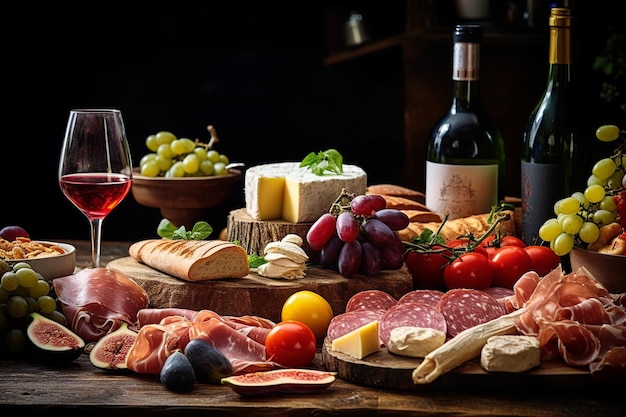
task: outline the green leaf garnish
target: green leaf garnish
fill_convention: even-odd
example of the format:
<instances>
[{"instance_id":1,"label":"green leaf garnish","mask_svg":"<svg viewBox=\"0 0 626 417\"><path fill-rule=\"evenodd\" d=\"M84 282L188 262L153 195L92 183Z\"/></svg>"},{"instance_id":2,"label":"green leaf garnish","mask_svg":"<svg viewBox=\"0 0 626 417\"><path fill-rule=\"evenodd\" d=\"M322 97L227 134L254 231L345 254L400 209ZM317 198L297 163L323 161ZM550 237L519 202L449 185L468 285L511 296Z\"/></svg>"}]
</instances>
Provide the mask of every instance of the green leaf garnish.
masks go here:
<instances>
[{"instance_id":1,"label":"green leaf garnish","mask_svg":"<svg viewBox=\"0 0 626 417\"><path fill-rule=\"evenodd\" d=\"M329 149L325 151L321 151L317 153L313 152L309 153L301 162L300 167L304 167L308 168L316 175L320 176L327 172L338 174L343 174L343 157L336 149Z\"/></svg>"},{"instance_id":2,"label":"green leaf garnish","mask_svg":"<svg viewBox=\"0 0 626 417\"><path fill-rule=\"evenodd\" d=\"M195 223L191 231L186 230L185 226L180 226L178 228L167 219L162 219L158 226L157 231L158 235L164 238L176 240L204 240L212 233L213 229L207 222L201 221Z\"/></svg>"},{"instance_id":3,"label":"green leaf garnish","mask_svg":"<svg viewBox=\"0 0 626 417\"><path fill-rule=\"evenodd\" d=\"M257 268L262 265L268 262L267 261L263 256L262 256L254 254L248 254L247 258L248 262L250 268Z\"/></svg>"}]
</instances>

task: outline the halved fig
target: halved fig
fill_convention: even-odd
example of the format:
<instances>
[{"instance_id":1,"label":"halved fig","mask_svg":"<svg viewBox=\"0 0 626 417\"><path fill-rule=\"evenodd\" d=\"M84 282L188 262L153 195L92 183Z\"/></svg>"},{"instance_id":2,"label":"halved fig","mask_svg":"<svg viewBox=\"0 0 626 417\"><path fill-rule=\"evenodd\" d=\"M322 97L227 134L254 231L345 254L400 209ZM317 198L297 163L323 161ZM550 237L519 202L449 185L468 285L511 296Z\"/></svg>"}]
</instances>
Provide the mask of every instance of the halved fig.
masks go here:
<instances>
[{"instance_id":1,"label":"halved fig","mask_svg":"<svg viewBox=\"0 0 626 417\"><path fill-rule=\"evenodd\" d=\"M315 393L319 392L329 387L335 380L336 372L331 372L315 370L290 368L288 369L280 369L268 371L262 371L222 378L221 383L227 385L237 393L243 396L260 395L271 393L304 394Z\"/></svg>"},{"instance_id":2,"label":"halved fig","mask_svg":"<svg viewBox=\"0 0 626 417\"><path fill-rule=\"evenodd\" d=\"M137 332L128 329L128 323L122 323L118 329L104 336L98 340L91 350L89 356L90 362L95 366L102 369L127 369L126 358L128 352L137 338Z\"/></svg>"},{"instance_id":3,"label":"halved fig","mask_svg":"<svg viewBox=\"0 0 626 417\"><path fill-rule=\"evenodd\" d=\"M68 328L57 322L33 311L31 314L32 320L27 329L27 335L33 346L36 354L38 358L52 362L59 363L70 362L79 357L84 350L85 344L84 340Z\"/></svg>"}]
</instances>

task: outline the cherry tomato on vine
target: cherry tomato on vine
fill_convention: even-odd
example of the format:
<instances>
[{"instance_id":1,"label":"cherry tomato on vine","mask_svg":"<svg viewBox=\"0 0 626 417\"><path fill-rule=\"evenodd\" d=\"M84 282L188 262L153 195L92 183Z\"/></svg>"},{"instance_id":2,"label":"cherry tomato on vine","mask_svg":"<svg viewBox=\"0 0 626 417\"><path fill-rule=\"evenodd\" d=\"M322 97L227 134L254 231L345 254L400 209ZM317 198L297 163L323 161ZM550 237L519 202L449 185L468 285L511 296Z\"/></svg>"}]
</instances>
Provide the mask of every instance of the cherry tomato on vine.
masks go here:
<instances>
[{"instance_id":1,"label":"cherry tomato on vine","mask_svg":"<svg viewBox=\"0 0 626 417\"><path fill-rule=\"evenodd\" d=\"M315 335L308 326L301 322L293 320L287 320L276 324L269 332L266 337L265 342L266 352L269 359L286 367L295 368L304 367L310 364L315 355L317 346Z\"/></svg>"},{"instance_id":2,"label":"cherry tomato on vine","mask_svg":"<svg viewBox=\"0 0 626 417\"><path fill-rule=\"evenodd\" d=\"M479 289L491 287L493 279L493 272L491 263L487 257L475 252L469 252L461 255L450 263L444 270L444 282L447 289L460 288L468 288Z\"/></svg>"},{"instance_id":3,"label":"cherry tomato on vine","mask_svg":"<svg viewBox=\"0 0 626 417\"><path fill-rule=\"evenodd\" d=\"M493 281L492 285L495 287L500 287L512 289L515 284L522 274L531 270L533 266L530 257L523 248L516 246L505 246L498 249L491 260L493 271Z\"/></svg>"},{"instance_id":4,"label":"cherry tomato on vine","mask_svg":"<svg viewBox=\"0 0 626 417\"><path fill-rule=\"evenodd\" d=\"M444 271L444 266L449 263L449 259L444 254L450 255L450 252L438 253L426 253L408 252L405 257L405 263L413 281L413 287L416 289L426 289L443 290L446 288L443 277Z\"/></svg>"},{"instance_id":5,"label":"cherry tomato on vine","mask_svg":"<svg viewBox=\"0 0 626 417\"><path fill-rule=\"evenodd\" d=\"M524 249L531 259L532 269L541 277L543 277L555 268L561 263L561 258L550 248L546 246L532 245L528 245Z\"/></svg>"},{"instance_id":6,"label":"cherry tomato on vine","mask_svg":"<svg viewBox=\"0 0 626 417\"><path fill-rule=\"evenodd\" d=\"M521 239L515 236L511 235L503 236L500 240L500 247L511 246L517 246L522 248L526 247L526 246L525 242Z\"/></svg>"}]
</instances>

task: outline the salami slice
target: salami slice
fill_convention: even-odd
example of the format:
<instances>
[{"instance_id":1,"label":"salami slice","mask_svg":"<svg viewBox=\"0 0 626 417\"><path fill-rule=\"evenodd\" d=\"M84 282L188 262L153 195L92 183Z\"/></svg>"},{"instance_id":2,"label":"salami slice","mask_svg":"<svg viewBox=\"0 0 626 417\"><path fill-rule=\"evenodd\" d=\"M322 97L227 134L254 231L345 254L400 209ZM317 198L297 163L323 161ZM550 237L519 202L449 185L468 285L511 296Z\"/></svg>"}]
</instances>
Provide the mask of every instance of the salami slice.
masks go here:
<instances>
[{"instance_id":1,"label":"salami slice","mask_svg":"<svg viewBox=\"0 0 626 417\"><path fill-rule=\"evenodd\" d=\"M447 329L447 325L446 320L442 313L434 306L421 302L406 302L398 304L386 311L379 321L379 336L384 345L388 344L393 329L404 326L425 328L429 328L440 331L446 335Z\"/></svg>"},{"instance_id":2,"label":"salami slice","mask_svg":"<svg viewBox=\"0 0 626 417\"><path fill-rule=\"evenodd\" d=\"M444 294L442 291L426 289L417 289L409 292L402 296L398 301L398 303L413 302L420 302L431 305L436 306L439 300Z\"/></svg>"},{"instance_id":3,"label":"salami slice","mask_svg":"<svg viewBox=\"0 0 626 417\"><path fill-rule=\"evenodd\" d=\"M353 311L339 314L332 319L327 330L327 336L331 341L340 337L364 325L380 319L385 311L383 310L355 310Z\"/></svg>"},{"instance_id":4,"label":"salami slice","mask_svg":"<svg viewBox=\"0 0 626 417\"><path fill-rule=\"evenodd\" d=\"M502 304L490 295L480 290L472 289L452 289L445 293L439 301L436 308L442 313L446 320L448 336L453 337L464 330L479 324L485 323L501 316L505 314L505 310Z\"/></svg>"},{"instance_id":5,"label":"salami slice","mask_svg":"<svg viewBox=\"0 0 626 417\"><path fill-rule=\"evenodd\" d=\"M395 305L399 301L386 292L379 290L365 290L357 293L348 300L346 307L346 312L358 310L386 310Z\"/></svg>"},{"instance_id":6,"label":"salami slice","mask_svg":"<svg viewBox=\"0 0 626 417\"><path fill-rule=\"evenodd\" d=\"M508 313L512 312L514 310L510 304L507 300L515 294L513 290L508 288L500 287L491 287L482 289L482 291L490 295L494 298L503 306L504 310Z\"/></svg>"}]
</instances>

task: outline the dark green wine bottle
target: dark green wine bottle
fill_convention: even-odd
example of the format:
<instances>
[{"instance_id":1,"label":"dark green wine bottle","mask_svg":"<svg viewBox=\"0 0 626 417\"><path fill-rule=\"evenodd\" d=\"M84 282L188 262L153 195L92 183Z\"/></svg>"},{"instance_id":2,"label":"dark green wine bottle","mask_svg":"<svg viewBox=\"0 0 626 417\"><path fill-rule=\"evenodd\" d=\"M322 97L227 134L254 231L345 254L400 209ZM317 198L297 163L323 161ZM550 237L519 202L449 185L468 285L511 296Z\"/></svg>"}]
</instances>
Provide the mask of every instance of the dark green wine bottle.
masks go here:
<instances>
[{"instance_id":1,"label":"dark green wine bottle","mask_svg":"<svg viewBox=\"0 0 626 417\"><path fill-rule=\"evenodd\" d=\"M554 202L569 195L576 189L582 187L578 173L585 170L579 157L576 109L578 105L575 86L573 82L572 37L574 19L571 8L552 8L549 19L550 32L549 55L549 69L546 89L530 116L523 134L523 144L521 156L522 239L528 244L540 243L538 236L539 228L550 218L554 217Z\"/></svg>"},{"instance_id":2,"label":"dark green wine bottle","mask_svg":"<svg viewBox=\"0 0 626 417\"><path fill-rule=\"evenodd\" d=\"M433 211L442 215L448 215L450 219L489 212L504 197L505 145L500 131L485 111L481 103L479 78L480 62L480 49L482 41L482 28L478 25L456 25L453 36L453 80L454 96L450 109L435 125L427 146L426 165L426 205Z\"/></svg>"}]
</instances>

